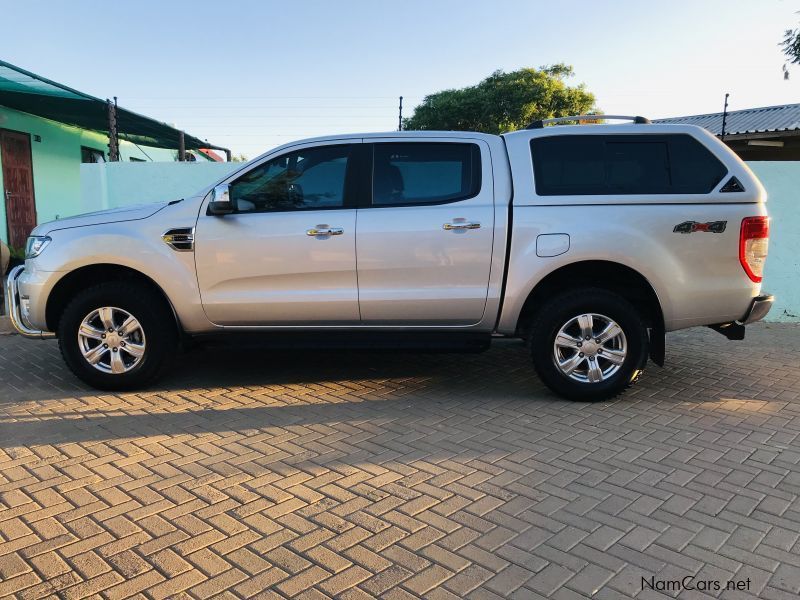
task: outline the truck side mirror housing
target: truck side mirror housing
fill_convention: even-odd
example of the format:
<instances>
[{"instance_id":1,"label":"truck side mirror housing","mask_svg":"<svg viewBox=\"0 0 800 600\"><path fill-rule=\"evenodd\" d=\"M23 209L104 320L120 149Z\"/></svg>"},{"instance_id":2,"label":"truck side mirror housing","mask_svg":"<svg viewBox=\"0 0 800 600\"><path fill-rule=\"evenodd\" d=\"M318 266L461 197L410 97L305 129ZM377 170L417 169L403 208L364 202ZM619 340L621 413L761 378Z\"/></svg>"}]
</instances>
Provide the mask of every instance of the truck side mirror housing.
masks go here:
<instances>
[{"instance_id":1,"label":"truck side mirror housing","mask_svg":"<svg viewBox=\"0 0 800 600\"><path fill-rule=\"evenodd\" d=\"M212 191L212 198L208 205L207 214L210 215L222 216L224 215L234 213L234 207L230 197L229 184L219 184Z\"/></svg>"}]
</instances>

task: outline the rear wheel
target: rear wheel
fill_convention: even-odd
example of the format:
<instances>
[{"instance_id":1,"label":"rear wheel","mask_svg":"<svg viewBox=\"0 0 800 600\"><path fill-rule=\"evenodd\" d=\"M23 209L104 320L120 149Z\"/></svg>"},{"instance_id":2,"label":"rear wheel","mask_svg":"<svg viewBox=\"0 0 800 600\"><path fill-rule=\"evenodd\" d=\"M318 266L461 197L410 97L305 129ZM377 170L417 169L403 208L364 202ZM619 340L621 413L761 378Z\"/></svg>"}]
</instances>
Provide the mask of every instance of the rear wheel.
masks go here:
<instances>
[{"instance_id":1,"label":"rear wheel","mask_svg":"<svg viewBox=\"0 0 800 600\"><path fill-rule=\"evenodd\" d=\"M602 289L586 288L563 293L553 298L538 311L531 328L529 340L534 366L542 381L557 394L573 400L592 401L607 399L618 394L634 383L643 371L648 355L648 334L643 318L633 305L620 295Z\"/></svg>"},{"instance_id":2,"label":"rear wheel","mask_svg":"<svg viewBox=\"0 0 800 600\"><path fill-rule=\"evenodd\" d=\"M172 360L177 348L177 333L174 318L162 298L146 286L122 282L108 282L89 288L79 293L65 309L58 326L59 345L65 361L75 375L93 387L101 389L118 390L141 388L153 382Z\"/></svg>"}]
</instances>

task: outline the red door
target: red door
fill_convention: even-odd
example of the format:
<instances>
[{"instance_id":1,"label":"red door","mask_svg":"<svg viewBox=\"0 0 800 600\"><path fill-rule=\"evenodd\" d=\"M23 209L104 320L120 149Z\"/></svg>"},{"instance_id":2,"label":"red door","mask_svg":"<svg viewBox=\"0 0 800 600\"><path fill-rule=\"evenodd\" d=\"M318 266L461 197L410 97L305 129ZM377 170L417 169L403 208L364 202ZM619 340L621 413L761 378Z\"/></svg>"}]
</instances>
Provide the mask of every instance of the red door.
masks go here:
<instances>
[{"instance_id":1,"label":"red door","mask_svg":"<svg viewBox=\"0 0 800 600\"><path fill-rule=\"evenodd\" d=\"M0 130L0 160L2 164L2 170L9 244L13 248L23 248L31 231L36 225L36 212L34 195L30 135L8 130Z\"/></svg>"}]
</instances>

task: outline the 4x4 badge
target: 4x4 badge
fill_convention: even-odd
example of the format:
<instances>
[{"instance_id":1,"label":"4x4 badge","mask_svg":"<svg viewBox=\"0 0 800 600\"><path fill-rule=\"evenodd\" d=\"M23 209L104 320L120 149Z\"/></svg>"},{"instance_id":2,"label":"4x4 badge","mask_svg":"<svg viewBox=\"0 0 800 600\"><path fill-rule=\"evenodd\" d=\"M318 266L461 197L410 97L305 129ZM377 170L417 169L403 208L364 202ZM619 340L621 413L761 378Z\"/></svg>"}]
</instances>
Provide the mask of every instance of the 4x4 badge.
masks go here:
<instances>
[{"instance_id":1,"label":"4x4 badge","mask_svg":"<svg viewBox=\"0 0 800 600\"><path fill-rule=\"evenodd\" d=\"M721 233L725 231L727 223L727 221L718 221L703 223L692 221L686 221L675 226L673 232L685 234L701 231L704 232Z\"/></svg>"}]
</instances>

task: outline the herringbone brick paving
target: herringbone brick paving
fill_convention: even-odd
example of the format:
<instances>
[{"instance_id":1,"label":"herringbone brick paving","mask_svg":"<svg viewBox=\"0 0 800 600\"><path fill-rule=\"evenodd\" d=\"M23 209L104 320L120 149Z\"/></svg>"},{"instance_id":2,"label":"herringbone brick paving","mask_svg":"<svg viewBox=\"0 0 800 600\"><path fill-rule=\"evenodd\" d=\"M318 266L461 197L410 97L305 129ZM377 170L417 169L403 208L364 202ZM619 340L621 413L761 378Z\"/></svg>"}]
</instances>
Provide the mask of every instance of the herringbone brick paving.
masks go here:
<instances>
[{"instance_id":1,"label":"herringbone brick paving","mask_svg":"<svg viewBox=\"0 0 800 600\"><path fill-rule=\"evenodd\" d=\"M555 399L537 381L519 342L502 342L481 356L303 352L283 353L219 348L194 350L181 358L175 372L151 392L105 395L82 387L63 367L55 344L0 335L0 597L246 598L582 598L797 598L800 582L800 326L759 325L749 328L746 342L731 342L705 329L669 335L667 368L651 367L640 385L612 403L578 404ZM686 575L718 581L751 579L750 591L656 591L642 588L641 578L679 579Z\"/></svg>"}]
</instances>

